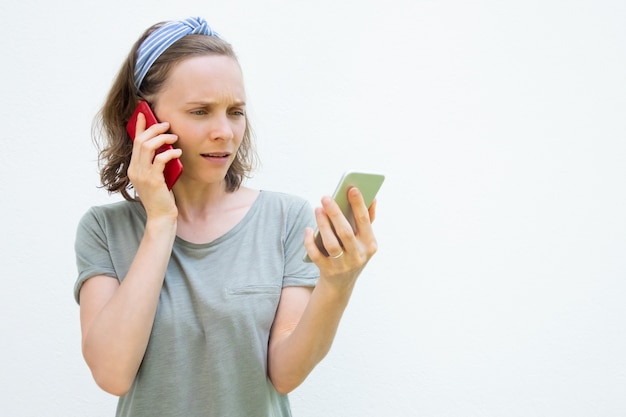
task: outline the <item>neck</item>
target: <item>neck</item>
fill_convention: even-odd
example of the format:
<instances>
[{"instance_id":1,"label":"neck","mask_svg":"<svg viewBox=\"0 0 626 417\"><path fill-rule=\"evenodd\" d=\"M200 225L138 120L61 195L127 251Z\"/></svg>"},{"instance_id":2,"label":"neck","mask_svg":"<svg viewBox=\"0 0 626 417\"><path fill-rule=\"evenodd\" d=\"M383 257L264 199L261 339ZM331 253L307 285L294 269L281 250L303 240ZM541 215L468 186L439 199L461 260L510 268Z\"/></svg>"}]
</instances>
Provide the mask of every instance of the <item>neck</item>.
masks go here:
<instances>
[{"instance_id":1,"label":"neck","mask_svg":"<svg viewBox=\"0 0 626 417\"><path fill-rule=\"evenodd\" d=\"M229 193L222 188L220 192L201 194L205 199L194 198L193 200L182 198L180 203L178 194L176 194L178 210L177 235L190 242L197 243L207 243L226 233L241 221L259 195L259 191L245 187L241 187L236 191Z\"/></svg>"},{"instance_id":2,"label":"neck","mask_svg":"<svg viewBox=\"0 0 626 417\"><path fill-rule=\"evenodd\" d=\"M179 213L179 217L186 218L195 217L205 215L217 210L227 203L233 193L227 192L225 188L225 182L222 181L218 183L206 184L193 183L195 184L181 183L177 183L173 189Z\"/></svg>"}]
</instances>

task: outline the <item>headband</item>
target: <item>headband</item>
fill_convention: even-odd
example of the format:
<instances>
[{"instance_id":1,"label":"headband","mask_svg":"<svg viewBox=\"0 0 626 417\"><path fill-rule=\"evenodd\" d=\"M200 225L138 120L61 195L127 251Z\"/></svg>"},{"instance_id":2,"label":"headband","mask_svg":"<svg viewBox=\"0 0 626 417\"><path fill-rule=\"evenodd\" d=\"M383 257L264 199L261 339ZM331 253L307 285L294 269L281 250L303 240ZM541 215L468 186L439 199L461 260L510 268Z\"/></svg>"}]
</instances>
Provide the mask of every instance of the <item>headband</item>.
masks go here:
<instances>
[{"instance_id":1,"label":"headband","mask_svg":"<svg viewBox=\"0 0 626 417\"><path fill-rule=\"evenodd\" d=\"M139 90L144 78L152 65L161 54L174 43L185 36L193 34L199 34L218 37L220 36L210 28L205 20L199 17L191 17L184 20L167 22L152 32L141 44L137 52L137 57L134 74L136 90Z\"/></svg>"}]
</instances>

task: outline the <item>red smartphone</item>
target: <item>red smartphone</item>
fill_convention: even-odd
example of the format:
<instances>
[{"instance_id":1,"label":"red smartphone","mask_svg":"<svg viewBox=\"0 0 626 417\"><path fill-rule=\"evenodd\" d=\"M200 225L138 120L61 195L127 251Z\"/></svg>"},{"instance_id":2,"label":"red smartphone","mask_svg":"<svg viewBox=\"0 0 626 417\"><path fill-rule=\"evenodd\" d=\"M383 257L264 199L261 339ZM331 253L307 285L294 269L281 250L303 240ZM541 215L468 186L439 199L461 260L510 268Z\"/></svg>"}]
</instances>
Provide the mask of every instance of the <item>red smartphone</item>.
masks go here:
<instances>
[{"instance_id":1,"label":"red smartphone","mask_svg":"<svg viewBox=\"0 0 626 417\"><path fill-rule=\"evenodd\" d=\"M158 123L158 122L148 103L144 101L140 101L136 109L130 119L126 127L128 133L133 141L135 137L137 117L140 112L145 116L146 122L146 129L154 124ZM164 170L165 181L169 190L171 190L174 184L180 176L182 174L183 168L182 164L178 158L175 158L166 163ZM165 144L156 150L156 154L160 153L173 148L170 144Z\"/></svg>"}]
</instances>

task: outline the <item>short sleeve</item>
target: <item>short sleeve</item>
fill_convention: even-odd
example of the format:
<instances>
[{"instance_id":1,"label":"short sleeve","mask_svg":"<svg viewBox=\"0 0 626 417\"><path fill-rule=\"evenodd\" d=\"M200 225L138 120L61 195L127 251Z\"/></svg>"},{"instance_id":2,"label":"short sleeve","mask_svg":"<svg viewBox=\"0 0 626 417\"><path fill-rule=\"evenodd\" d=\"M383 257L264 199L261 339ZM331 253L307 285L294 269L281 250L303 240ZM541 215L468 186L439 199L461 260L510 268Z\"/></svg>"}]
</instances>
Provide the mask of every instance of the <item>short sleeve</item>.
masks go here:
<instances>
[{"instance_id":1,"label":"short sleeve","mask_svg":"<svg viewBox=\"0 0 626 417\"><path fill-rule=\"evenodd\" d=\"M91 208L83 216L79 222L77 228L75 242L75 251L78 276L74 286L74 297L77 303L79 303L79 293L83 283L90 278L99 275L104 275L116 278L115 269L109 251L108 244L104 228L98 218L95 208Z\"/></svg>"},{"instance_id":2,"label":"short sleeve","mask_svg":"<svg viewBox=\"0 0 626 417\"><path fill-rule=\"evenodd\" d=\"M315 223L314 213L311 206L304 200L297 200L290 211L285 238L285 268L283 282L283 287L292 286L301 286L314 287L319 277L319 270L314 263L304 261L305 249L303 244L304 240L305 227L314 227Z\"/></svg>"}]
</instances>

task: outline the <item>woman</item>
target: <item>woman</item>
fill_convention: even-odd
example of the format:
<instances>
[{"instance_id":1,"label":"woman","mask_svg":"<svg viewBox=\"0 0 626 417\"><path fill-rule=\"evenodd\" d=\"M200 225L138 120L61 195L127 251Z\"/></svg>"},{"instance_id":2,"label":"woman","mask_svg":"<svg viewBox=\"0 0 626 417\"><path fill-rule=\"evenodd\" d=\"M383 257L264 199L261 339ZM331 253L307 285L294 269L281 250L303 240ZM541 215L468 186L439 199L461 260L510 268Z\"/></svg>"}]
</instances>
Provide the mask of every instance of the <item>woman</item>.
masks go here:
<instances>
[{"instance_id":1,"label":"woman","mask_svg":"<svg viewBox=\"0 0 626 417\"><path fill-rule=\"evenodd\" d=\"M107 141L100 151L102 184L111 192L120 192L126 200L88 210L77 227L76 250L79 274L74 294L80 305L83 355L99 387L119 397L117 416L291 416L286 394L298 386L328 352L357 278L377 248L371 225L375 212L375 203L368 210L359 191L354 188L347 193L358 223L356 235L332 198L322 197L321 206L313 211L303 199L281 193L255 190L241 185L254 166L255 157L246 111L246 97L241 69L232 48L199 17L155 24L137 41L121 69L101 111L100 125ZM147 128L145 114L138 115L133 142L124 129L140 99L148 102L159 122ZM163 177L165 163L178 158L185 169L170 191ZM315 246L312 227L317 222L328 257ZM302 262L303 244L313 263ZM174 147L158 154L157 149L169 144Z\"/></svg>"}]
</instances>

